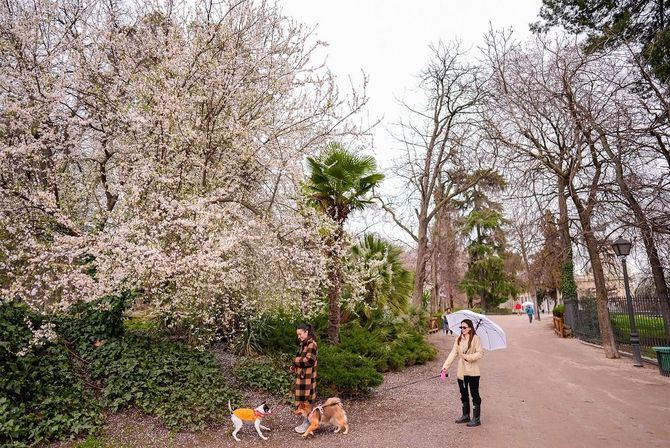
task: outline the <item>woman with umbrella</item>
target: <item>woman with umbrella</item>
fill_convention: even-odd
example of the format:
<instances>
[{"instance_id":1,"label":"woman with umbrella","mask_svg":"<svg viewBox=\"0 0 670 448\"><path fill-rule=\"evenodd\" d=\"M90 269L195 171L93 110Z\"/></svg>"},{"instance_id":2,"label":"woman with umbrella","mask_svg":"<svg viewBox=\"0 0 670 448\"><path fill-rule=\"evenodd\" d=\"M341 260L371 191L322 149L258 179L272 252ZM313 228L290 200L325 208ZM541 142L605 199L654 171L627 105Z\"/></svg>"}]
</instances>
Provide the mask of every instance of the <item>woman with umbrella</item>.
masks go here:
<instances>
[{"instance_id":1,"label":"woman with umbrella","mask_svg":"<svg viewBox=\"0 0 670 448\"><path fill-rule=\"evenodd\" d=\"M483 347L479 337L476 334L475 328L471 319L463 319L460 323L459 328L461 333L455 341L452 349L442 367L442 373L445 375L453 361L458 357L458 364L457 375L462 404L462 416L454 422L458 423L467 423L467 426L472 427L481 425L480 417L481 398L479 394L480 371L478 362L483 356ZM470 405L469 394L472 394L473 410L473 416L470 420Z\"/></svg>"}]
</instances>

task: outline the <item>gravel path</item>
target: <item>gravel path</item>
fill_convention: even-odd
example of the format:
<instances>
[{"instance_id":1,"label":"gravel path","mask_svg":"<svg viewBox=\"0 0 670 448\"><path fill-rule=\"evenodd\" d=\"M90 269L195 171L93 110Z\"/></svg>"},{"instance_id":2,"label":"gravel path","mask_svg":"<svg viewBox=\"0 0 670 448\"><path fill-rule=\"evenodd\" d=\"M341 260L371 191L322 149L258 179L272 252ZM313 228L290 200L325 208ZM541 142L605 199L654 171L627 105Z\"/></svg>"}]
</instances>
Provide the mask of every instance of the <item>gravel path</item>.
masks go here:
<instances>
[{"instance_id":1,"label":"gravel path","mask_svg":"<svg viewBox=\"0 0 670 448\"><path fill-rule=\"evenodd\" d=\"M525 316L495 316L491 318L504 328L508 336L508 349L486 353L482 370L482 426L472 434L471 442L478 447L604 448L625 447L670 447L670 378L661 376L656 365L647 365L643 368L634 368L630 358L606 359L602 349L586 345L575 339L561 339L554 335L551 316L543 315L543 321L530 323Z\"/></svg>"},{"instance_id":2,"label":"gravel path","mask_svg":"<svg viewBox=\"0 0 670 448\"><path fill-rule=\"evenodd\" d=\"M239 432L241 443L231 439L232 423L225 421L218 427L195 433L170 434L155 419L133 412L112 415L108 420L103 438L116 447L269 447L311 447L324 444L330 448L344 447L369 448L441 447L581 448L608 448L622 446L667 447L670 439L670 379L659 375L657 367L634 368L630 359L607 360L600 349L585 345L574 339L560 339L553 334L550 316L531 325L525 317L494 315L493 319L507 331L509 347L505 350L487 352L482 362L482 427L469 428L452 422L461 413L453 364L446 384L436 378L406 385L414 381L436 375L453 341L453 336L433 334L428 338L441 351L435 360L423 366L416 366L397 373L389 373L374 395L366 400L344 401L350 424L349 435L333 434L331 429L319 429L313 439L304 440L292 430L299 420L286 406L263 423L273 430L266 433L270 440L261 441L251 426ZM254 406L264 400L260 395L246 394L247 403ZM221 354L223 368L231 366L232 360Z\"/></svg>"},{"instance_id":3,"label":"gravel path","mask_svg":"<svg viewBox=\"0 0 670 448\"><path fill-rule=\"evenodd\" d=\"M320 428L315 433L315 437L305 440L292 430L300 419L292 414L291 409L284 407L277 414L266 419L262 424L271 428L271 432L263 431L270 438L263 442L252 427L245 427L238 435L242 441L237 443L231 438L232 424L227 420L221 426L194 433L187 432L172 434L163 428L157 420L135 412L127 412L111 416L106 425L102 439L116 447L212 447L303 447L325 444L329 447L388 448L451 446L466 448L470 446L466 441L466 427L452 423L459 413L460 405L455 379L450 377L446 384L436 378L404 386L408 383L437 375L454 337L435 334L428 339L441 350L436 359L422 366L415 366L400 372L386 374L384 382L372 396L365 400L346 400L344 404L350 423L349 435L331 433L333 428ZM250 406L254 406L263 401L263 397L246 394ZM226 365L226 360L222 358L222 364Z\"/></svg>"}]
</instances>

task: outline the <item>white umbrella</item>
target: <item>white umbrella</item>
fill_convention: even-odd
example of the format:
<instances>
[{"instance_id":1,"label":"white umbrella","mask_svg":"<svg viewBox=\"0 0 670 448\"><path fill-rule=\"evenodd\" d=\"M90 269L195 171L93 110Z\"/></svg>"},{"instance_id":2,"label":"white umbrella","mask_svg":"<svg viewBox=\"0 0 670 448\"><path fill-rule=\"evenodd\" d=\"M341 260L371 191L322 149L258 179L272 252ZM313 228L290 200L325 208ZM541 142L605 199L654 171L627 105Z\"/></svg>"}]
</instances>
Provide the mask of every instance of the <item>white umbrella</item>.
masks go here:
<instances>
[{"instance_id":1,"label":"white umbrella","mask_svg":"<svg viewBox=\"0 0 670 448\"><path fill-rule=\"evenodd\" d=\"M533 302L527 301L522 303L522 306L526 307L527 306L532 306L530 307L534 306Z\"/></svg>"},{"instance_id":2,"label":"white umbrella","mask_svg":"<svg viewBox=\"0 0 670 448\"><path fill-rule=\"evenodd\" d=\"M483 348L489 351L506 348L506 335L503 329L484 315L468 310L462 310L451 313L447 317L449 328L456 334L460 334L460 324L465 319L470 319L473 323L475 330L481 341Z\"/></svg>"}]
</instances>

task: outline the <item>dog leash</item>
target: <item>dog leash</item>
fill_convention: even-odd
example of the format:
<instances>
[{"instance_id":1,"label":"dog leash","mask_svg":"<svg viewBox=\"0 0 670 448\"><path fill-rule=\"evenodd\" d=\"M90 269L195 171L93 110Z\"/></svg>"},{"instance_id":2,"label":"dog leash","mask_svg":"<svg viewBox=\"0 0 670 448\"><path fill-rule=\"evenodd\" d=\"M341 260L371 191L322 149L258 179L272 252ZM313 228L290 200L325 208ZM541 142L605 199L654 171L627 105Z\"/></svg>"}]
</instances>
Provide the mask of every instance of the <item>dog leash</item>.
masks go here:
<instances>
[{"instance_id":1,"label":"dog leash","mask_svg":"<svg viewBox=\"0 0 670 448\"><path fill-rule=\"evenodd\" d=\"M376 391L378 392L382 392L398 388L404 387L415 384L421 382L433 379L440 377L440 374L438 374L433 376L421 379L407 383L386 388L378 390Z\"/></svg>"},{"instance_id":2,"label":"dog leash","mask_svg":"<svg viewBox=\"0 0 670 448\"><path fill-rule=\"evenodd\" d=\"M271 410L270 414L275 414L277 413L284 408L290 408L291 406L281 402L276 405L272 407L271 406Z\"/></svg>"},{"instance_id":3,"label":"dog leash","mask_svg":"<svg viewBox=\"0 0 670 448\"><path fill-rule=\"evenodd\" d=\"M382 389L377 390L376 392L382 392L408 386L433 379L435 379L441 376L441 373L433 376L429 377L398 385ZM279 403L275 408L280 409L284 407L290 407L287 405ZM335 405L333 404L323 406L322 407ZM274 410L270 413L277 413Z\"/></svg>"},{"instance_id":4,"label":"dog leash","mask_svg":"<svg viewBox=\"0 0 670 448\"><path fill-rule=\"evenodd\" d=\"M292 408L292 406L283 403L279 403L273 407L271 407L271 412L267 413L270 414L275 414L280 410L284 408ZM327 407L337 405L341 403L330 403L332 404L328 404L320 405L320 407Z\"/></svg>"}]
</instances>

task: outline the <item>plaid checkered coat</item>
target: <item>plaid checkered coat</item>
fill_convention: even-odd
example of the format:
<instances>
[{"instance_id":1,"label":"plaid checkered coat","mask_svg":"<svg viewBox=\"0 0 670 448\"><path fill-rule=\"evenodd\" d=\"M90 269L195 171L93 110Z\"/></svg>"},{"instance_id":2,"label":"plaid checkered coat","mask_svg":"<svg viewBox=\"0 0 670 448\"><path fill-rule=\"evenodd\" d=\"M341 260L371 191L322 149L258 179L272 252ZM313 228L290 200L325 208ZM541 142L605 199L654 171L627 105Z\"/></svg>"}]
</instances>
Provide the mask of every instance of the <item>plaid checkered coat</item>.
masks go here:
<instances>
[{"instance_id":1,"label":"plaid checkered coat","mask_svg":"<svg viewBox=\"0 0 670 448\"><path fill-rule=\"evenodd\" d=\"M294 359L293 364L296 374L296 378L294 386L294 393L296 405L302 402L314 403L316 399L317 358L317 344L313 339L309 339L301 343L297 355Z\"/></svg>"}]
</instances>

